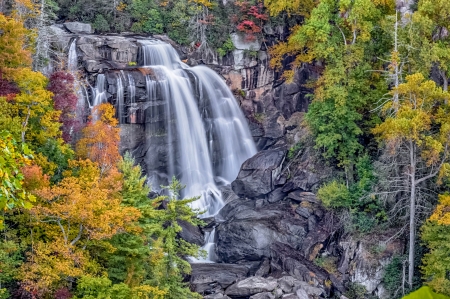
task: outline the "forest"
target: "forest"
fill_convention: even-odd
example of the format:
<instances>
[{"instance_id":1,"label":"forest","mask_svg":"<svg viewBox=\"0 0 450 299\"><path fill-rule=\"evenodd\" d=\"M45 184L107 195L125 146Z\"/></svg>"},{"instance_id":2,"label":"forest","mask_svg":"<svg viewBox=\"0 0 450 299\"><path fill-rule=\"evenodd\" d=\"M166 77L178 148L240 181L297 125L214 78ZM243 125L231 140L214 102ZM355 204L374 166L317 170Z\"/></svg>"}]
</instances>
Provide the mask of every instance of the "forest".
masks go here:
<instances>
[{"instance_id":1,"label":"forest","mask_svg":"<svg viewBox=\"0 0 450 299\"><path fill-rule=\"evenodd\" d=\"M73 75L67 71L67 61L57 61L54 73L44 75L42 70L48 63L48 25L70 21L90 23L97 34L130 32L143 35L166 35L178 44L200 51L211 51L223 57L235 50L229 34L238 33L248 41L263 40L269 49L271 67L279 72L281 81L290 82L303 65L312 65L319 75L308 83L310 103L304 121L314 145L314 150L339 174L319 187L317 195L321 202L342 224L343 229L357 238L373 233L394 230L398 232L391 238L405 240L405 254L394 257L387 267L382 282L392 298L399 298L423 286L427 286L437 293L450 296L450 96L448 89L450 70L450 2L446 0L411 0L407 11L401 9L397 0L167 0L9 0L0 2L0 137L0 298L86 298L147 298L162 299L203 298L191 290L185 279L192 269L185 257L202 255L199 246L180 239L180 220L196 226L205 225L198 217L203 211L191 209L189 204L198 198L181 199L179 195L184 186L174 177L167 188L171 196L153 196L140 167L130 154L119 155L120 136L113 105L105 103L95 107L86 122L75 117L78 107ZM266 40L267 28L279 26L290 34ZM302 143L289 149L288 157L295 157ZM367 298L354 292L349 298Z\"/></svg>"}]
</instances>

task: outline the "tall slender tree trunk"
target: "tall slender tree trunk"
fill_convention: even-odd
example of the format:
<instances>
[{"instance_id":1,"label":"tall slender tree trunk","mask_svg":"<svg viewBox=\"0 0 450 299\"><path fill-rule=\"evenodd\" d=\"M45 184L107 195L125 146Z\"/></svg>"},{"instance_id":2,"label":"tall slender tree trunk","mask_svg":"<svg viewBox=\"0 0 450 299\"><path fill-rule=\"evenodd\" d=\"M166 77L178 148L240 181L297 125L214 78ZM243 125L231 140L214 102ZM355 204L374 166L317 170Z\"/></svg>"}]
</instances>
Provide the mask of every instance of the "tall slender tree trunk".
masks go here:
<instances>
[{"instance_id":1,"label":"tall slender tree trunk","mask_svg":"<svg viewBox=\"0 0 450 299\"><path fill-rule=\"evenodd\" d=\"M409 248L409 254L408 261L409 265L408 272L408 283L410 287L412 287L414 272L414 263L415 241L415 194L416 189L415 166L416 162L415 155L415 147L414 143L410 141L410 181L411 185L410 186L410 225Z\"/></svg>"}]
</instances>

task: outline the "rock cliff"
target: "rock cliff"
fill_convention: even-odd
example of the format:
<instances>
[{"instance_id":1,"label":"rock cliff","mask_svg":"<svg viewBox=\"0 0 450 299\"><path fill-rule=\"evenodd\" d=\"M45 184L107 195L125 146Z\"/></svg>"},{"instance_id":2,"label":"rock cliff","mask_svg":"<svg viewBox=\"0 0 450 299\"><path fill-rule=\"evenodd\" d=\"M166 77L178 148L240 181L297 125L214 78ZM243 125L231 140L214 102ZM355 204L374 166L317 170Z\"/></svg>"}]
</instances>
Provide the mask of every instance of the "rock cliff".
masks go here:
<instances>
[{"instance_id":1,"label":"rock cliff","mask_svg":"<svg viewBox=\"0 0 450 299\"><path fill-rule=\"evenodd\" d=\"M384 267L394 255L402 252L402 244L395 244L384 250L382 255L374 255L370 250L379 243L356 241L342 234L338 220L322 206L314 193L322 182L333 176L334 170L328 167L315 152L302 121L308 106L307 94L312 92L305 84L317 75L312 65L306 65L297 71L293 82L288 84L279 79L279 74L269 67L267 44L257 41L248 43L236 35L231 38L236 49L221 58L215 53L199 53L192 49L178 46L163 36L152 37L171 43L184 61L191 65L205 64L220 74L239 100L259 152L244 162L236 179L230 185L222 187L226 204L216 216L207 219L208 225L201 229L185 225L181 237L198 244L203 244L203 234L215 228L215 263L197 263L192 265L192 275L188 278L192 289L210 299L229 298L280 299L343 298L348 282L360 283L368 292L383 298L382 276ZM160 104L156 93L152 106L148 102L146 76L153 75L136 67L143 58L138 40L146 37L126 35L92 35L88 27L77 24L67 24L54 28L60 43L66 42L65 48L59 45L60 49L68 49L71 40L76 39L77 61L82 79L93 87L99 75L104 75L107 85L105 98L116 105L118 89L117 74L126 69L128 75L126 79L134 84L134 102L128 106L129 111L121 122L121 151L133 151L138 162L144 164L144 158L150 154L160 173L166 168L167 144L158 141L159 136L151 136L151 142L146 142L146 126L159 122L157 110ZM282 33L280 28L270 28L265 30L268 36ZM318 261L331 260L331 267L326 267ZM86 94L92 98L92 88L86 88ZM125 90L125 98L129 97L129 90Z\"/></svg>"}]
</instances>

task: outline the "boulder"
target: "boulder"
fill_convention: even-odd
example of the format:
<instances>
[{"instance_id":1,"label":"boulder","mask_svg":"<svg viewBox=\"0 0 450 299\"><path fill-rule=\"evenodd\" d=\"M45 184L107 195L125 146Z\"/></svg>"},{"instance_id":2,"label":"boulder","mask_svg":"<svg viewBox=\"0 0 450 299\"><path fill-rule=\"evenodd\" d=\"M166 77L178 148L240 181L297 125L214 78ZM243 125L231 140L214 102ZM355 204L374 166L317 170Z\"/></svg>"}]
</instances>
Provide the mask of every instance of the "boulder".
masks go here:
<instances>
[{"instance_id":1,"label":"boulder","mask_svg":"<svg viewBox=\"0 0 450 299\"><path fill-rule=\"evenodd\" d=\"M179 236L186 241L200 246L204 245L204 237L198 226L195 226L186 221L182 220L178 220L178 224L181 226L182 230L179 232Z\"/></svg>"},{"instance_id":2,"label":"boulder","mask_svg":"<svg viewBox=\"0 0 450 299\"><path fill-rule=\"evenodd\" d=\"M65 50L69 45L71 39L71 35L69 34L63 29L56 25L52 25L48 27L50 35L50 39L53 46L59 50Z\"/></svg>"},{"instance_id":3,"label":"boulder","mask_svg":"<svg viewBox=\"0 0 450 299\"><path fill-rule=\"evenodd\" d=\"M281 165L284 159L286 150L280 149L273 149L259 152L254 156L243 163L241 167L240 171L236 180L232 182L232 188L235 193L240 196L252 198L253 197L257 197L265 195L271 192L274 188L274 181L280 172L281 170Z\"/></svg>"},{"instance_id":4,"label":"boulder","mask_svg":"<svg viewBox=\"0 0 450 299\"><path fill-rule=\"evenodd\" d=\"M203 297L203 299L231 299L231 298L221 293L214 293L216 294L211 294Z\"/></svg>"},{"instance_id":5,"label":"boulder","mask_svg":"<svg viewBox=\"0 0 450 299\"><path fill-rule=\"evenodd\" d=\"M64 27L70 32L76 34L89 34L93 33L93 31L91 25L89 24L78 22L66 22L65 24L64 22Z\"/></svg>"},{"instance_id":6,"label":"boulder","mask_svg":"<svg viewBox=\"0 0 450 299\"><path fill-rule=\"evenodd\" d=\"M329 276L328 272L314 264L314 263L305 258L299 251L286 244L276 242L271 247L272 265L272 271L285 272L300 281L319 286L329 291L331 289L325 283L325 281L329 280Z\"/></svg>"},{"instance_id":7,"label":"boulder","mask_svg":"<svg viewBox=\"0 0 450 299\"><path fill-rule=\"evenodd\" d=\"M212 289L218 285L222 290L226 288L235 282L239 279L245 278L248 272L248 268L247 266L232 264L220 264L208 263L204 264L196 263L191 265L192 269L190 282L192 290L201 294L208 290Z\"/></svg>"},{"instance_id":8,"label":"boulder","mask_svg":"<svg viewBox=\"0 0 450 299\"><path fill-rule=\"evenodd\" d=\"M269 292L273 291L277 286L277 281L271 278L255 277L250 277L240 281L232 285L226 289L225 294L231 297L241 297L250 296L258 293Z\"/></svg>"},{"instance_id":9,"label":"boulder","mask_svg":"<svg viewBox=\"0 0 450 299\"><path fill-rule=\"evenodd\" d=\"M292 293L290 294L286 294L281 297L283 299L300 299L296 296L297 295Z\"/></svg>"},{"instance_id":10,"label":"boulder","mask_svg":"<svg viewBox=\"0 0 450 299\"><path fill-rule=\"evenodd\" d=\"M248 299L275 299L275 297L272 293L268 292L263 292L265 293L260 293L252 296Z\"/></svg>"},{"instance_id":11,"label":"boulder","mask_svg":"<svg viewBox=\"0 0 450 299\"><path fill-rule=\"evenodd\" d=\"M303 240L307 233L308 227L307 221L296 216L289 202L283 201L271 204L269 203L258 205L256 200L244 200L238 199L226 205L219 214L223 222L218 225L216 229L217 237L217 253L220 262L231 263L243 260L250 261L259 261L266 257L270 257L270 246L275 242L279 242L289 244L298 249L302 248Z\"/></svg>"}]
</instances>

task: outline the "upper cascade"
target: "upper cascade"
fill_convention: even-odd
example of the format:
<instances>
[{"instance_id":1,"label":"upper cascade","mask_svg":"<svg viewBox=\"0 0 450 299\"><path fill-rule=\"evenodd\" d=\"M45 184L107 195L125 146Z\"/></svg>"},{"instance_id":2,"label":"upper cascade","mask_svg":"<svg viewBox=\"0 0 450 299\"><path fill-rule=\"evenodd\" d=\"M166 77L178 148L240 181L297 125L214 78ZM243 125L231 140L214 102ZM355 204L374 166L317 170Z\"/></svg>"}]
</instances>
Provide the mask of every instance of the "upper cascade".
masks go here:
<instances>
[{"instance_id":1,"label":"upper cascade","mask_svg":"<svg viewBox=\"0 0 450 299\"><path fill-rule=\"evenodd\" d=\"M205 212L202 217L214 216L224 205L219 186L228 184L236 178L242 163L257 152L244 116L236 100L222 78L209 68L202 66L190 67L181 61L175 49L169 44L154 40L139 40L140 47L139 66L118 71L110 71L98 75L91 103L97 105L107 100L115 104L120 124L140 124L144 131L143 144L132 153L141 157L148 180L154 191L159 191L161 185L168 185L173 175L186 186L181 195L185 197L200 197L191 206ZM145 95L140 94L138 88L145 88Z\"/></svg>"}]
</instances>

